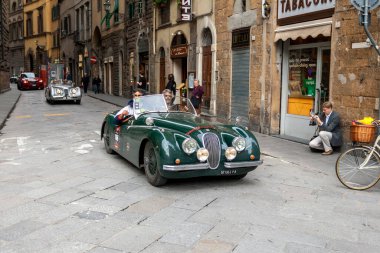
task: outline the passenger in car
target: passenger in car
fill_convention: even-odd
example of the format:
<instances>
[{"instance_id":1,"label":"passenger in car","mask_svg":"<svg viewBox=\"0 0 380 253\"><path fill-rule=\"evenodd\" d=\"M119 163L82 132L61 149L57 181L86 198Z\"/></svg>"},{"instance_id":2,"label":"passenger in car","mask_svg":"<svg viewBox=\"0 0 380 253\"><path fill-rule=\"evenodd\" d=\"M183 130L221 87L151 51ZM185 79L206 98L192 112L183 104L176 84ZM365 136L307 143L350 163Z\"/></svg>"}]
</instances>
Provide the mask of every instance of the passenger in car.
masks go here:
<instances>
[{"instance_id":1,"label":"passenger in car","mask_svg":"<svg viewBox=\"0 0 380 253\"><path fill-rule=\"evenodd\" d=\"M144 91L140 89L136 89L133 93L133 98L128 102L127 106L126 106L120 110L119 111L114 117L117 123L117 124L121 124L131 116L134 114L133 107L133 99L134 99L140 97L144 95Z\"/></svg>"}]
</instances>

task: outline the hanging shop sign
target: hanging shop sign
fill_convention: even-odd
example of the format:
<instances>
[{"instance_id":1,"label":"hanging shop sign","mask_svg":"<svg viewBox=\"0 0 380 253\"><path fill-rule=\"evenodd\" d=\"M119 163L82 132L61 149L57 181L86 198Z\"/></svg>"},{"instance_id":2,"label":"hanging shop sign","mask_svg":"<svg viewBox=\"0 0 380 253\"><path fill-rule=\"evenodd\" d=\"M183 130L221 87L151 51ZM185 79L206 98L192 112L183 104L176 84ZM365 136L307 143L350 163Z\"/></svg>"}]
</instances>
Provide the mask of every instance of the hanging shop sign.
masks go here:
<instances>
[{"instance_id":1,"label":"hanging shop sign","mask_svg":"<svg viewBox=\"0 0 380 253\"><path fill-rule=\"evenodd\" d=\"M184 21L191 21L192 17L191 8L191 0L181 0L181 20Z\"/></svg>"},{"instance_id":2,"label":"hanging shop sign","mask_svg":"<svg viewBox=\"0 0 380 253\"><path fill-rule=\"evenodd\" d=\"M331 17L334 12L334 9L336 4L336 0L278 0L278 24L282 25L303 22L318 19L324 18Z\"/></svg>"},{"instance_id":3,"label":"hanging shop sign","mask_svg":"<svg viewBox=\"0 0 380 253\"><path fill-rule=\"evenodd\" d=\"M180 46L172 47L170 52L171 56L171 58L176 58L187 57L188 53L188 46L186 45L182 45L184 46Z\"/></svg>"}]
</instances>

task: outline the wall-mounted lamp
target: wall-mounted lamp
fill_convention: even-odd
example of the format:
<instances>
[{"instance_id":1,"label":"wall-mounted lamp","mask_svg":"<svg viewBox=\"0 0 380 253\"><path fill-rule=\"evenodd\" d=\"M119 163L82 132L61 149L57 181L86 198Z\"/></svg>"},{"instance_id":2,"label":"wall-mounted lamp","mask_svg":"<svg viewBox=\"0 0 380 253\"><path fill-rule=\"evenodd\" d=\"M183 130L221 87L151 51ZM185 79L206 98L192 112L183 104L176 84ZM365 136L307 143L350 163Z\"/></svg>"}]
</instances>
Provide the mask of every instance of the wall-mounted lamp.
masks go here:
<instances>
[{"instance_id":1,"label":"wall-mounted lamp","mask_svg":"<svg viewBox=\"0 0 380 253\"><path fill-rule=\"evenodd\" d=\"M262 0L262 17L265 18L269 18L269 16L271 12L271 7L269 3L268 4L267 0Z\"/></svg>"},{"instance_id":2,"label":"wall-mounted lamp","mask_svg":"<svg viewBox=\"0 0 380 253\"><path fill-rule=\"evenodd\" d=\"M179 35L178 36L182 34L182 31L175 31L177 32L173 32L172 35L173 36Z\"/></svg>"}]
</instances>

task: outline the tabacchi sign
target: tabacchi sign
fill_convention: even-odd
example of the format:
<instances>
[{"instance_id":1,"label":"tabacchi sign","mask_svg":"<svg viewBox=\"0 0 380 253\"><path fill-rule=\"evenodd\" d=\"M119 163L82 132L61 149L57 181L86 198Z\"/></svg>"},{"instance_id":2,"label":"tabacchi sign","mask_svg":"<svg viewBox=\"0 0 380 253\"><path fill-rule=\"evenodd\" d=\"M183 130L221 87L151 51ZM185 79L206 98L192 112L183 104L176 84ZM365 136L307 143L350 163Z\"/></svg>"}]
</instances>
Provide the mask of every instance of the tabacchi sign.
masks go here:
<instances>
[{"instance_id":1,"label":"tabacchi sign","mask_svg":"<svg viewBox=\"0 0 380 253\"><path fill-rule=\"evenodd\" d=\"M191 9L191 0L181 0L181 20L184 21L191 21L192 16Z\"/></svg>"},{"instance_id":2,"label":"tabacchi sign","mask_svg":"<svg viewBox=\"0 0 380 253\"><path fill-rule=\"evenodd\" d=\"M323 11L335 8L335 4L336 0L278 0L278 19L282 19L301 15L310 14L316 12L317 12Z\"/></svg>"}]
</instances>

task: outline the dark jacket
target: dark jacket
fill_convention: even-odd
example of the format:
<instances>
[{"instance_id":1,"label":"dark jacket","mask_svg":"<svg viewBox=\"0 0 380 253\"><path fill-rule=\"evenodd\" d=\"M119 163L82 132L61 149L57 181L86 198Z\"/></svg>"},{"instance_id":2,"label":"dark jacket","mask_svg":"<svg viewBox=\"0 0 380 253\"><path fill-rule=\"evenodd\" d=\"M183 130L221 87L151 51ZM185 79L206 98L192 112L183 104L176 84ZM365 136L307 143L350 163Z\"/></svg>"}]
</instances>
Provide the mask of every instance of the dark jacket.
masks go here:
<instances>
[{"instance_id":1,"label":"dark jacket","mask_svg":"<svg viewBox=\"0 0 380 253\"><path fill-rule=\"evenodd\" d=\"M324 114L321 115L321 121L323 121L323 125L319 127L320 131L327 131L332 133L331 145L334 146L341 146L343 142L342 134L340 126L340 117L338 113L334 111L332 111L328 121L326 125L325 121L326 123L326 115Z\"/></svg>"},{"instance_id":2,"label":"dark jacket","mask_svg":"<svg viewBox=\"0 0 380 253\"><path fill-rule=\"evenodd\" d=\"M165 88L171 90L173 94L174 97L176 93L176 82L173 80L169 80Z\"/></svg>"}]
</instances>

